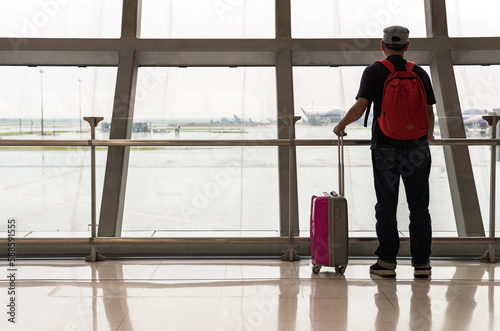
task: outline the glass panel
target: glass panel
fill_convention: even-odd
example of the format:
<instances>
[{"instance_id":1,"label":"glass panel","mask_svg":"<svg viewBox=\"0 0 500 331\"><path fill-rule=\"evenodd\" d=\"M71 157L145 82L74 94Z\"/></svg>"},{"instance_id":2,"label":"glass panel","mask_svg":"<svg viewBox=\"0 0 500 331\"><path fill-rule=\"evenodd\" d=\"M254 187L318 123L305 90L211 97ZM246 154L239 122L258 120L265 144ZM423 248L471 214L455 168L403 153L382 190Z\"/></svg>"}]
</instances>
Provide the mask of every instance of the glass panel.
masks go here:
<instances>
[{"instance_id":1,"label":"glass panel","mask_svg":"<svg viewBox=\"0 0 500 331\"><path fill-rule=\"evenodd\" d=\"M500 65L493 65L491 66L454 66L457 86L464 123L468 136L475 137L492 137L486 122L481 117L496 109L500 112Z\"/></svg>"},{"instance_id":2,"label":"glass panel","mask_svg":"<svg viewBox=\"0 0 500 331\"><path fill-rule=\"evenodd\" d=\"M277 147L190 147L182 148L135 149L131 151L122 236L204 236L209 237L232 236L278 236L279 224L279 209Z\"/></svg>"},{"instance_id":3,"label":"glass panel","mask_svg":"<svg viewBox=\"0 0 500 331\"><path fill-rule=\"evenodd\" d=\"M443 147L439 146L431 146L432 167L430 177L430 203L429 210L431 215L433 231L433 235L437 237L442 236L456 236L458 235L456 226L448 176L445 160ZM400 228L409 236L408 227L406 224L405 226ZM406 198L400 197L400 204L405 202ZM405 220L408 221L409 214L407 212Z\"/></svg>"},{"instance_id":4,"label":"glass panel","mask_svg":"<svg viewBox=\"0 0 500 331\"><path fill-rule=\"evenodd\" d=\"M413 1L385 0L380 1L364 0L341 0L337 1L325 0L317 0L313 2L305 0L291 0L292 30L292 38L381 38L384 28L391 25L405 25L410 31L410 37L426 37L424 1Z\"/></svg>"},{"instance_id":5,"label":"glass panel","mask_svg":"<svg viewBox=\"0 0 500 331\"><path fill-rule=\"evenodd\" d=\"M375 208L376 201L371 164L371 152L367 146L362 147L350 146L345 148L344 156L345 164L345 193L348 203L349 230L350 236L359 237L367 236L371 237L375 236ZM301 236L309 236L310 198L314 195L321 195L325 192L339 191L338 174L338 154L337 147L331 147L297 147L299 210L299 217ZM443 151L441 147L431 147L432 159L432 167L430 179L431 200L430 211L433 222L433 231L435 236L456 236L457 234ZM399 230L403 235L408 236L409 213L403 184L401 183L399 193L398 216Z\"/></svg>"},{"instance_id":6,"label":"glass panel","mask_svg":"<svg viewBox=\"0 0 500 331\"><path fill-rule=\"evenodd\" d=\"M491 147L479 146L473 146L469 148L475 183L485 231L488 236L489 234L490 197L491 160ZM497 197L497 206L498 204L498 195ZM497 163L497 169L498 167L498 161ZM497 193L498 191L498 185L497 187Z\"/></svg>"},{"instance_id":7,"label":"glass panel","mask_svg":"<svg viewBox=\"0 0 500 331\"><path fill-rule=\"evenodd\" d=\"M299 211L299 224L302 236L309 236L310 200L313 195L321 195L325 192L339 191L338 172L338 156L337 147L297 147ZM349 230L351 236L374 235L374 216L373 207L376 201L374 196L373 181L371 172L368 147L345 147L345 192L349 207Z\"/></svg>"},{"instance_id":8,"label":"glass panel","mask_svg":"<svg viewBox=\"0 0 500 331\"><path fill-rule=\"evenodd\" d=\"M500 25L497 24L498 18L498 12L500 12L500 3L496 0L483 0L479 1L457 0L452 1L446 1L448 32L450 37L496 37L500 36Z\"/></svg>"},{"instance_id":9,"label":"glass panel","mask_svg":"<svg viewBox=\"0 0 500 331\"><path fill-rule=\"evenodd\" d=\"M331 139L335 138L332 130L334 126L345 114L355 102L355 98L359 88L359 84L361 76L365 67L293 67L294 91L294 97L295 115L303 117L296 125L296 135L298 139ZM363 127L364 117L362 118L349 126L348 130L350 138L356 138L369 139L371 136L371 117L368 123L368 128Z\"/></svg>"},{"instance_id":10,"label":"glass panel","mask_svg":"<svg viewBox=\"0 0 500 331\"><path fill-rule=\"evenodd\" d=\"M85 116L103 116L109 120L112 112L114 93L117 71L117 67L88 67L84 68L70 67L0 67L0 74L3 78L0 82L0 118L3 122L0 132L0 136L7 136L12 139L88 139L90 136L88 132L89 125L81 119ZM96 134L98 139L102 138L100 129Z\"/></svg>"},{"instance_id":11,"label":"glass panel","mask_svg":"<svg viewBox=\"0 0 500 331\"><path fill-rule=\"evenodd\" d=\"M2 10L0 14L0 37L30 38L119 38L121 34L122 6L122 0L48 0L44 1L36 0L10 1L0 0Z\"/></svg>"},{"instance_id":12,"label":"glass panel","mask_svg":"<svg viewBox=\"0 0 500 331\"><path fill-rule=\"evenodd\" d=\"M141 27L141 38L275 38L275 2L271 0L217 0L213 1L201 0L143 0Z\"/></svg>"},{"instance_id":13,"label":"glass panel","mask_svg":"<svg viewBox=\"0 0 500 331\"><path fill-rule=\"evenodd\" d=\"M296 125L296 135L298 139L329 139L336 138L332 132L333 128L347 112L355 102L361 79L365 67L293 67L295 115L303 117ZM350 139L371 139L372 111L370 113L366 129L364 125L364 115L357 121L348 126L347 131ZM422 67L431 77L428 65Z\"/></svg>"},{"instance_id":14,"label":"glass panel","mask_svg":"<svg viewBox=\"0 0 500 331\"><path fill-rule=\"evenodd\" d=\"M0 159L0 175L3 179L0 188L0 195L2 199L2 215L17 219L16 224L19 232L18 237L89 237L91 228L90 155L90 148L50 147L0 147L2 155ZM107 150L99 148L96 153L96 171L97 197L102 196L102 190ZM0 224L1 236L6 236L6 221ZM97 210L99 210L101 201L97 198Z\"/></svg>"},{"instance_id":15,"label":"glass panel","mask_svg":"<svg viewBox=\"0 0 500 331\"><path fill-rule=\"evenodd\" d=\"M102 116L109 118L112 112L114 88L116 80L117 68L29 67L0 67L0 91L0 139L42 139L46 140L63 139L90 139L89 125L79 119L83 116ZM3 179L0 185L0 194L4 197L2 207L5 216L17 218L20 231L32 237L53 236L78 236L88 236L90 219L90 148L58 147L0 147L2 155L0 162L0 175ZM97 148L97 195L101 197L106 153L106 148ZM41 113L42 105L44 116L44 135L41 135ZM98 127L96 134L98 139L107 139ZM43 99L40 92L43 88ZM100 198L97 202L99 208Z\"/></svg>"},{"instance_id":16,"label":"glass panel","mask_svg":"<svg viewBox=\"0 0 500 331\"><path fill-rule=\"evenodd\" d=\"M293 67L295 114L304 117L297 125L297 138L302 139L337 139L332 132L333 127L354 103L362 73L365 67ZM349 204L349 223L351 236L375 236L375 227L374 208L376 201L373 185L370 150L366 147L345 147L345 191ZM299 195L299 211L301 235L308 235L310 206L310 197L326 191L338 190L338 156L336 147L297 147ZM451 199L442 148L432 147L433 165L430 179L432 198L430 209L432 218L435 222L434 231L445 235L456 234L456 226L454 220ZM363 128L364 115L360 120L347 127L348 139L371 139L371 117L368 122L369 128ZM408 211L403 186L401 186L398 213L400 224L400 231L408 235ZM423 66L424 70L430 75L428 66Z\"/></svg>"},{"instance_id":17,"label":"glass panel","mask_svg":"<svg viewBox=\"0 0 500 331\"><path fill-rule=\"evenodd\" d=\"M454 70L456 78L457 86L464 123L468 137L475 138L492 138L491 128L486 121L482 120L482 116L492 111L500 112L500 65L492 65L490 66L454 66ZM483 219L483 222L486 232L489 228L490 183L491 147L474 146L469 148L476 186Z\"/></svg>"},{"instance_id":18,"label":"glass panel","mask_svg":"<svg viewBox=\"0 0 500 331\"><path fill-rule=\"evenodd\" d=\"M173 139L177 138L188 139L273 139L277 137L276 128L276 100L275 71L274 67L203 68L199 67L180 68L151 67L139 69L134 120L134 137L145 139Z\"/></svg>"}]
</instances>

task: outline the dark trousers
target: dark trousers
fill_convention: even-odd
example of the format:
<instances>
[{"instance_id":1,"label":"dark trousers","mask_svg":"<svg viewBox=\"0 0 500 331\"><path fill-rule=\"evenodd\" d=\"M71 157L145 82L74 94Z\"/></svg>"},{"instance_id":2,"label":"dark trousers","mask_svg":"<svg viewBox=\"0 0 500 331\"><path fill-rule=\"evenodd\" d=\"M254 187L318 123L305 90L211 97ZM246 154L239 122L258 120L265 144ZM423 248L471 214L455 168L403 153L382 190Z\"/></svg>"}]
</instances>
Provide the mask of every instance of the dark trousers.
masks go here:
<instances>
[{"instance_id":1,"label":"dark trousers","mask_svg":"<svg viewBox=\"0 0 500 331\"><path fill-rule=\"evenodd\" d=\"M431 219L428 208L429 204L429 179L431 160L429 145L416 147L396 147L378 148L372 150L372 161L377 202L375 207L376 215L376 229L379 245L375 253L382 261L395 264L400 245L397 221L397 210L400 179L403 179L410 216L409 230L410 234L410 249L413 265L423 265L428 262L431 252Z\"/></svg>"}]
</instances>

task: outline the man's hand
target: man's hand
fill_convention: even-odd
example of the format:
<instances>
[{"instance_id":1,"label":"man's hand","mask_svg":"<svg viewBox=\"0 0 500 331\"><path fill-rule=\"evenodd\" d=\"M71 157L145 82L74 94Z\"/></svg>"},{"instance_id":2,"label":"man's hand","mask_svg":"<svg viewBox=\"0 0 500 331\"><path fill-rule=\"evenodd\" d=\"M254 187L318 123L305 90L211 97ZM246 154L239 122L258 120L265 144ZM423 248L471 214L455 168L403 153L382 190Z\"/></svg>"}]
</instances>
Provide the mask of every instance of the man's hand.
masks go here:
<instances>
[{"instance_id":1,"label":"man's hand","mask_svg":"<svg viewBox=\"0 0 500 331\"><path fill-rule=\"evenodd\" d=\"M351 107L347 113L335 127L334 126L333 132L339 137L343 131L345 136L345 130L346 126L359 119L363 114L367 107L370 102L366 99L362 98L358 98L355 104Z\"/></svg>"},{"instance_id":2,"label":"man's hand","mask_svg":"<svg viewBox=\"0 0 500 331\"><path fill-rule=\"evenodd\" d=\"M340 137L342 131L344 137L346 135L345 130L345 126L340 123L338 124L333 128L333 132L338 136Z\"/></svg>"}]
</instances>

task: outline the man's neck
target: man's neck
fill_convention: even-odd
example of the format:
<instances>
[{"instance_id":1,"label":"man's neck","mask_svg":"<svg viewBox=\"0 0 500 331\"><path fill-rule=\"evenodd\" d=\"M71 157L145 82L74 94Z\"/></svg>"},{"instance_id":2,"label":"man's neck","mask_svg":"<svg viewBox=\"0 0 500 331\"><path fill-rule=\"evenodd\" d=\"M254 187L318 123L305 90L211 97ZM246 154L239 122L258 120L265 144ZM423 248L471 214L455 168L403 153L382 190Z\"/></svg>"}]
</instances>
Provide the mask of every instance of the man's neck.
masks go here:
<instances>
[{"instance_id":1,"label":"man's neck","mask_svg":"<svg viewBox=\"0 0 500 331\"><path fill-rule=\"evenodd\" d=\"M386 57L397 55L398 56L404 57L404 53L406 52L387 51L389 52L386 51L385 53Z\"/></svg>"}]
</instances>

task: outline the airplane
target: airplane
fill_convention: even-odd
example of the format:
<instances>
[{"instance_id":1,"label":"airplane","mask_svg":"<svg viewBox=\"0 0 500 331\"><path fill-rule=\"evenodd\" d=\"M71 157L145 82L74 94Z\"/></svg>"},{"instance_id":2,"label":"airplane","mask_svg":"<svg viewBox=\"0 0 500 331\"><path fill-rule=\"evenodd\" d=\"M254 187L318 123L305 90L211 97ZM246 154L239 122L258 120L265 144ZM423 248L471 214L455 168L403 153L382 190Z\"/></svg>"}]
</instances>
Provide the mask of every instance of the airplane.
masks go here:
<instances>
[{"instance_id":1,"label":"airplane","mask_svg":"<svg viewBox=\"0 0 500 331\"><path fill-rule=\"evenodd\" d=\"M305 116L304 121L314 126L320 126L334 123L339 121L344 116L346 112L342 110L338 109L334 109L327 107L314 107L314 109L306 109L306 107L301 107L301 111Z\"/></svg>"},{"instance_id":2,"label":"airplane","mask_svg":"<svg viewBox=\"0 0 500 331\"><path fill-rule=\"evenodd\" d=\"M479 133L483 135L486 134L486 130L488 126L488 122L481 117L487 115L488 111L485 109L479 109L473 108L471 109L467 109L462 112L463 119L466 130L472 129L473 130L479 130Z\"/></svg>"},{"instance_id":3,"label":"airplane","mask_svg":"<svg viewBox=\"0 0 500 331\"><path fill-rule=\"evenodd\" d=\"M264 125L271 124L271 121L267 119L262 119L258 121L255 121L251 119L253 118L249 118L248 121L242 119L236 115L233 114L234 121L236 124L255 125Z\"/></svg>"},{"instance_id":4,"label":"airplane","mask_svg":"<svg viewBox=\"0 0 500 331\"><path fill-rule=\"evenodd\" d=\"M464 126L466 132L476 132L481 135L485 135L488 127L488 123L481 117L488 114L488 111L485 109L472 108L468 109L462 111L462 115ZM436 131L439 127L439 121L438 116L435 111L435 125Z\"/></svg>"},{"instance_id":5,"label":"airplane","mask_svg":"<svg viewBox=\"0 0 500 331\"><path fill-rule=\"evenodd\" d=\"M327 107L314 107L314 110L310 109L310 110L305 107L301 107L301 110L305 117L301 123L309 123L310 125L317 126L327 125L329 124L338 123L347 112L343 110L339 109L334 109ZM363 116L355 122L362 125L364 124L365 116ZM372 122L373 117L373 113L371 110L368 119L368 125Z\"/></svg>"}]
</instances>

